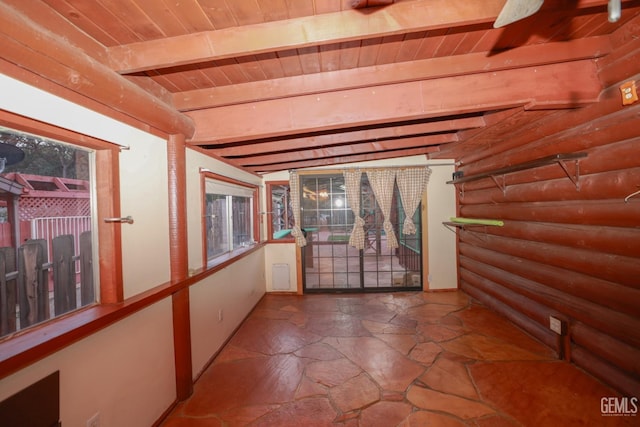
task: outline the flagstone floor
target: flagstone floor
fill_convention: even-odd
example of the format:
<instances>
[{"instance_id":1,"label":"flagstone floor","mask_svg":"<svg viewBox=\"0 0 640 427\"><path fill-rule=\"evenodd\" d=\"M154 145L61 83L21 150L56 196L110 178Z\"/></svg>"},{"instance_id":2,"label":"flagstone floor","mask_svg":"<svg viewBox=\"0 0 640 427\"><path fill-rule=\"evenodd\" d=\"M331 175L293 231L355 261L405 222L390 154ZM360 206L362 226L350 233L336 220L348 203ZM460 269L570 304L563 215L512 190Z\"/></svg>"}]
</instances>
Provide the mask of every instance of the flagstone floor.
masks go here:
<instances>
[{"instance_id":1,"label":"flagstone floor","mask_svg":"<svg viewBox=\"0 0 640 427\"><path fill-rule=\"evenodd\" d=\"M600 398L618 396L614 391L574 366L558 360L553 352L504 319L472 301L462 292L430 293L415 292L356 295L343 294L298 296L266 295L209 367L195 383L193 396L178 405L165 421L162 427L265 426L271 427L302 426L388 427L392 426L495 427L528 426L545 427L640 425L640 417L602 417Z\"/></svg>"}]
</instances>

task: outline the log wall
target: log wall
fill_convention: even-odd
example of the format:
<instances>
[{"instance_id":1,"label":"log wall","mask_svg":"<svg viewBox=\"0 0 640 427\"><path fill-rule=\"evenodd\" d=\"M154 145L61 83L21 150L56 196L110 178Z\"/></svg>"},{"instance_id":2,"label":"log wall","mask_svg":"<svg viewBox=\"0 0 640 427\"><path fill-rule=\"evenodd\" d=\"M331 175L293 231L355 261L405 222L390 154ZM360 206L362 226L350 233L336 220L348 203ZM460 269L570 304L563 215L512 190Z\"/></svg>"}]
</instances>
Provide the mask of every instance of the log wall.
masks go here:
<instances>
[{"instance_id":1,"label":"log wall","mask_svg":"<svg viewBox=\"0 0 640 427\"><path fill-rule=\"evenodd\" d=\"M633 37L640 29L640 22L611 37L616 47L612 54L599 61L600 78L605 88L598 103L581 109L537 115L536 123L527 132L515 133L460 158L464 177L561 153L587 153L587 157L580 160L578 186L574 184L558 163L505 175L505 192L490 177L458 185L458 216L504 220L504 227L477 226L461 228L458 233L459 279L461 288L476 299L511 319L515 323L571 361L627 396L640 396L640 195L625 202L627 196L640 189L640 102L623 107L619 86L626 81L635 80L640 87L640 41ZM566 337L560 337L549 329L549 316L560 318L567 326ZM574 173L574 162L566 162L570 174Z\"/></svg>"}]
</instances>

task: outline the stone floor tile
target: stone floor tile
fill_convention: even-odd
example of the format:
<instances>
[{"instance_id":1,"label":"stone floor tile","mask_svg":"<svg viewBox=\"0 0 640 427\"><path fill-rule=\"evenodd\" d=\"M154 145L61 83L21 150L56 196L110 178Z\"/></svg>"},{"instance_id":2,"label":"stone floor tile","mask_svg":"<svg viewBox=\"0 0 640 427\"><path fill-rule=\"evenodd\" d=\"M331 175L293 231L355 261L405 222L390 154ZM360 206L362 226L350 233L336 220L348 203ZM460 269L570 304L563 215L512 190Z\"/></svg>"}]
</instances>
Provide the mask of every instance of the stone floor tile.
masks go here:
<instances>
[{"instance_id":1,"label":"stone floor tile","mask_svg":"<svg viewBox=\"0 0 640 427\"><path fill-rule=\"evenodd\" d=\"M190 416L197 416L206 415L248 405L283 403L293 399L304 370L304 364L301 359L291 355L278 355L266 358L241 360L231 363L213 364L201 377L194 387L194 394L184 406L183 413Z\"/></svg>"},{"instance_id":2,"label":"stone floor tile","mask_svg":"<svg viewBox=\"0 0 640 427\"><path fill-rule=\"evenodd\" d=\"M216 417L199 418L189 417L173 417L166 421L163 425L163 427L223 427L224 425L222 421Z\"/></svg>"},{"instance_id":3,"label":"stone floor tile","mask_svg":"<svg viewBox=\"0 0 640 427\"><path fill-rule=\"evenodd\" d=\"M451 327L440 325L426 324L422 324L417 327L418 332L425 337L427 341L441 342L450 340L466 333L460 328Z\"/></svg>"},{"instance_id":4,"label":"stone floor tile","mask_svg":"<svg viewBox=\"0 0 640 427\"><path fill-rule=\"evenodd\" d=\"M399 427L466 427L468 425L452 416L426 411L417 411L410 414L404 421L397 426Z\"/></svg>"},{"instance_id":5,"label":"stone floor tile","mask_svg":"<svg viewBox=\"0 0 640 427\"><path fill-rule=\"evenodd\" d=\"M424 305L413 307L405 311L405 315L421 323L437 323L445 316L462 308L456 305L442 304L424 304Z\"/></svg>"},{"instance_id":6,"label":"stone floor tile","mask_svg":"<svg viewBox=\"0 0 640 427\"><path fill-rule=\"evenodd\" d=\"M332 387L343 383L350 379L355 377L361 374L362 370L360 367L349 360L344 358L334 360L309 363L306 368L305 375L311 380L328 387Z\"/></svg>"},{"instance_id":7,"label":"stone floor tile","mask_svg":"<svg viewBox=\"0 0 640 427\"><path fill-rule=\"evenodd\" d=\"M465 364L451 360L445 357L441 357L436 360L429 370L424 375L420 377L420 380L429 387L437 391L472 399L478 399L479 397Z\"/></svg>"},{"instance_id":8,"label":"stone floor tile","mask_svg":"<svg viewBox=\"0 0 640 427\"><path fill-rule=\"evenodd\" d=\"M468 419L482 417L495 412L492 408L477 401L466 399L417 386L412 386L407 393L407 399L414 405L419 408L433 411L444 412L454 415L459 418Z\"/></svg>"},{"instance_id":9,"label":"stone floor tile","mask_svg":"<svg viewBox=\"0 0 640 427\"><path fill-rule=\"evenodd\" d=\"M465 326L472 329L476 332L484 335L491 336L518 346L533 353L538 353L544 355L549 358L555 358L555 352L527 334L503 317L493 312L486 308L476 305L472 305L464 310L454 314L463 321Z\"/></svg>"},{"instance_id":10,"label":"stone floor tile","mask_svg":"<svg viewBox=\"0 0 640 427\"><path fill-rule=\"evenodd\" d=\"M402 402L380 401L362 411L360 418L360 425L368 427L384 427L395 426L400 423L412 413L412 407L410 404Z\"/></svg>"},{"instance_id":11,"label":"stone floor tile","mask_svg":"<svg viewBox=\"0 0 640 427\"><path fill-rule=\"evenodd\" d=\"M419 376L424 372L425 368L409 359L396 350L376 338L361 337L363 338L328 338L323 341L332 346L364 370L385 390L404 391Z\"/></svg>"},{"instance_id":12,"label":"stone floor tile","mask_svg":"<svg viewBox=\"0 0 640 427\"><path fill-rule=\"evenodd\" d=\"M438 356L442 351L442 349L439 345L432 342L417 344L410 353L409 356L411 359L424 365L431 365Z\"/></svg>"},{"instance_id":13,"label":"stone floor tile","mask_svg":"<svg viewBox=\"0 0 640 427\"><path fill-rule=\"evenodd\" d=\"M264 357L264 354L243 349L232 345L228 345L223 348L215 359L213 363L222 363L231 361L247 359L259 357Z\"/></svg>"},{"instance_id":14,"label":"stone floor tile","mask_svg":"<svg viewBox=\"0 0 640 427\"><path fill-rule=\"evenodd\" d=\"M339 311L351 315L363 320L387 323L397 314L392 310L388 309L383 303L369 303L367 304L354 304L341 306Z\"/></svg>"},{"instance_id":15,"label":"stone floor tile","mask_svg":"<svg viewBox=\"0 0 640 427\"><path fill-rule=\"evenodd\" d=\"M373 334L388 334L407 335L411 335L415 334L415 327L405 327L391 324L387 322L380 322L368 320L362 320L362 325Z\"/></svg>"},{"instance_id":16,"label":"stone floor tile","mask_svg":"<svg viewBox=\"0 0 640 427\"><path fill-rule=\"evenodd\" d=\"M252 427L320 427L325 427L331 425L337 414L330 404L328 400L323 398L310 398L291 402L284 404L277 409L262 417L251 424Z\"/></svg>"},{"instance_id":17,"label":"stone floor tile","mask_svg":"<svg viewBox=\"0 0 640 427\"><path fill-rule=\"evenodd\" d=\"M380 391L378 387L367 375L362 374L357 377L351 379L338 386L330 388L329 395L335 406L343 413L353 411L367 406L380 400Z\"/></svg>"},{"instance_id":18,"label":"stone floor tile","mask_svg":"<svg viewBox=\"0 0 640 427\"><path fill-rule=\"evenodd\" d=\"M417 343L415 335L407 335L385 334L375 334L374 336L388 344L391 347L395 349L404 355L408 355L411 350L415 347Z\"/></svg>"},{"instance_id":19,"label":"stone floor tile","mask_svg":"<svg viewBox=\"0 0 640 427\"><path fill-rule=\"evenodd\" d=\"M263 309L257 309L252 313L252 317L261 318L286 320L291 317L295 313L290 311L278 310L265 308Z\"/></svg>"},{"instance_id":20,"label":"stone floor tile","mask_svg":"<svg viewBox=\"0 0 640 427\"><path fill-rule=\"evenodd\" d=\"M232 409L221 414L221 417L224 422L225 427L241 427L246 426L252 422L278 408L281 405L257 405L253 406L245 406Z\"/></svg>"},{"instance_id":21,"label":"stone floor tile","mask_svg":"<svg viewBox=\"0 0 640 427\"><path fill-rule=\"evenodd\" d=\"M478 363L468 367L482 398L525 425L548 426L558 426L558 420L562 420L562 427L594 425L603 426L613 426L640 425L640 414L633 417L609 417L601 415L601 398L606 397L615 397L619 395L595 379L586 375L579 368L562 361L539 363L519 361L497 363Z\"/></svg>"},{"instance_id":22,"label":"stone floor tile","mask_svg":"<svg viewBox=\"0 0 640 427\"><path fill-rule=\"evenodd\" d=\"M306 346L296 351L294 354L299 357L307 358L317 360L333 360L342 358L344 356L338 352L332 347L326 344L322 343L314 343Z\"/></svg>"},{"instance_id":23,"label":"stone floor tile","mask_svg":"<svg viewBox=\"0 0 640 427\"><path fill-rule=\"evenodd\" d=\"M552 351L498 315L473 302L462 292L440 293L401 292L358 295L266 295L195 384L193 396L178 404L161 426L166 427L313 426L369 427L377 425L411 427L529 427L617 426L638 425L638 417L603 417L600 411L600 398L618 396L615 392L574 366L555 359Z\"/></svg>"},{"instance_id":24,"label":"stone floor tile","mask_svg":"<svg viewBox=\"0 0 640 427\"><path fill-rule=\"evenodd\" d=\"M489 337L475 333L471 333L440 344L442 348L450 352L456 353L477 360L550 360L549 356L531 352L494 337Z\"/></svg>"},{"instance_id":25,"label":"stone floor tile","mask_svg":"<svg viewBox=\"0 0 640 427\"><path fill-rule=\"evenodd\" d=\"M445 304L452 305L460 307L466 307L469 303L469 297L465 294L461 292L427 292L422 294L422 300L429 303L440 304Z\"/></svg>"},{"instance_id":26,"label":"stone floor tile","mask_svg":"<svg viewBox=\"0 0 640 427\"><path fill-rule=\"evenodd\" d=\"M322 385L305 377L303 377L295 395L295 399L298 400L304 398L318 396L326 396L328 393L328 387Z\"/></svg>"},{"instance_id":27,"label":"stone floor tile","mask_svg":"<svg viewBox=\"0 0 640 427\"><path fill-rule=\"evenodd\" d=\"M510 418L508 418L502 415L492 415L492 416L481 418L473 421L473 427L522 427L522 424Z\"/></svg>"},{"instance_id":28,"label":"stone floor tile","mask_svg":"<svg viewBox=\"0 0 640 427\"><path fill-rule=\"evenodd\" d=\"M309 314L306 325L306 329L315 334L326 337L334 336L335 337L349 337L370 336L371 334L362 324L360 319L354 316L343 313L315 313Z\"/></svg>"},{"instance_id":29,"label":"stone floor tile","mask_svg":"<svg viewBox=\"0 0 640 427\"><path fill-rule=\"evenodd\" d=\"M229 342L229 344L247 350L271 355L281 353L291 353L303 347L308 344L319 341L321 337L307 330L298 327L284 320L265 319L250 317L243 324Z\"/></svg>"}]
</instances>

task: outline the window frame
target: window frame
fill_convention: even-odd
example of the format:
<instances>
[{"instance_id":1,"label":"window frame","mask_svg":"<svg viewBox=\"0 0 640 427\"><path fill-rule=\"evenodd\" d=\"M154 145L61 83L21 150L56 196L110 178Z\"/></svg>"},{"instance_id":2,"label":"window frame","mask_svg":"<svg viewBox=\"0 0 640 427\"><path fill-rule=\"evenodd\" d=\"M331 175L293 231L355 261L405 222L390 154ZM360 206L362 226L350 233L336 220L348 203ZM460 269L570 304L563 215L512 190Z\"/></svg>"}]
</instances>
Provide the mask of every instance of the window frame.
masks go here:
<instances>
[{"instance_id":1,"label":"window frame","mask_svg":"<svg viewBox=\"0 0 640 427\"><path fill-rule=\"evenodd\" d=\"M0 110L0 125L19 131L65 142L94 151L95 161L93 189L95 193L94 200L97 234L98 278L95 303L87 305L62 316L56 317L0 338L0 379L31 363L54 352L103 327L120 316L126 316L130 310L122 310L124 299L122 267L121 229L119 224L107 224L99 219L110 217L120 217L119 153L122 148L118 145L3 110Z\"/></svg>"},{"instance_id":2,"label":"window frame","mask_svg":"<svg viewBox=\"0 0 640 427\"><path fill-rule=\"evenodd\" d=\"M286 237L276 239L272 236L274 232L273 227L273 223L274 207L272 197L272 193L273 187L280 186L286 186L290 188L290 182L287 180L279 180L275 181L266 181L265 184L266 211L267 225L266 229L267 235L266 239L270 243L291 243L295 242L295 238L290 234Z\"/></svg>"},{"instance_id":3,"label":"window frame","mask_svg":"<svg viewBox=\"0 0 640 427\"><path fill-rule=\"evenodd\" d=\"M202 265L207 269L213 268L228 261L238 257L254 247L260 239L259 210L259 187L258 185L238 180L211 172L207 170L201 170L201 216L202 222L201 226L202 246ZM207 247L207 226L206 222L207 212L207 193L206 184L207 180L212 180L245 188L252 192L252 203L251 212L252 216L251 223L254 244L247 247L242 247L228 251L211 259L208 258Z\"/></svg>"}]
</instances>

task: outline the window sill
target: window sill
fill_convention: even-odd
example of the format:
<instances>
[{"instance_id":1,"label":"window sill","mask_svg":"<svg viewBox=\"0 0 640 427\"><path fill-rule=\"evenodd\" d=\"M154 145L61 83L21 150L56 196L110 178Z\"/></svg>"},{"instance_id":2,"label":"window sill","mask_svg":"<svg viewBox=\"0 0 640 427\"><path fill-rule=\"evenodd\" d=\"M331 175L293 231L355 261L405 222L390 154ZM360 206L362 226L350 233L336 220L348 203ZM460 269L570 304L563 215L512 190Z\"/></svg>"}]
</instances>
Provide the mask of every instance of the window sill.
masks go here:
<instances>
[{"instance_id":1,"label":"window sill","mask_svg":"<svg viewBox=\"0 0 640 427\"><path fill-rule=\"evenodd\" d=\"M219 256L212 260L208 261L207 266L207 270L212 269L218 269L223 267L235 261L240 259L253 252L265 244L259 242L250 246L239 248L232 251Z\"/></svg>"},{"instance_id":2,"label":"window sill","mask_svg":"<svg viewBox=\"0 0 640 427\"><path fill-rule=\"evenodd\" d=\"M12 334L0 339L0 380L42 359L115 323L136 312L152 305L191 285L195 284L236 261L256 251L264 246L264 241L252 246L233 253L225 260L216 260L216 265L194 274L184 280L174 284L168 283L162 284L120 303L108 304L97 304L86 307L44 323Z\"/></svg>"}]
</instances>

